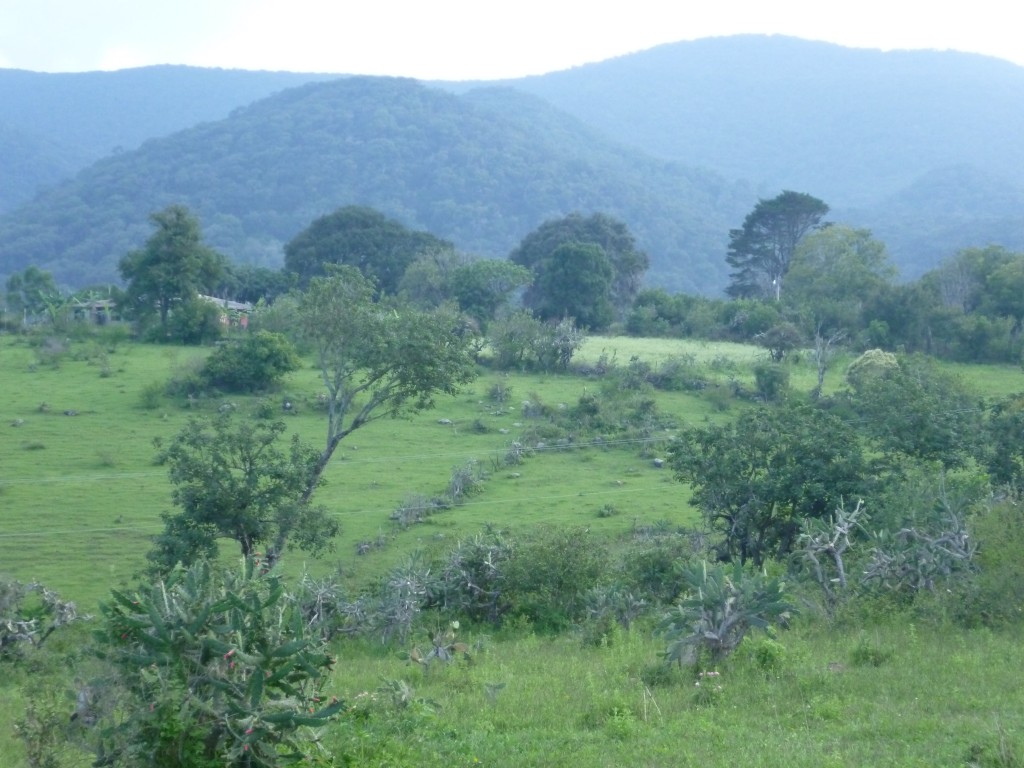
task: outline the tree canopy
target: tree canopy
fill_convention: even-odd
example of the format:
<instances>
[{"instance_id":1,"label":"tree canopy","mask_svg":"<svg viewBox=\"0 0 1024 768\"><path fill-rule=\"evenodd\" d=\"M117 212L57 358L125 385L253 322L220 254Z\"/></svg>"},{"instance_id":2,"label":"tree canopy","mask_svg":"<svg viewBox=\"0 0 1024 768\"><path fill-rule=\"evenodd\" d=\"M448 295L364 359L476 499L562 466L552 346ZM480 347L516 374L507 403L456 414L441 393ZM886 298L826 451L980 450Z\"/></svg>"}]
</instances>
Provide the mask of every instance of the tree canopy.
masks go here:
<instances>
[{"instance_id":1,"label":"tree canopy","mask_svg":"<svg viewBox=\"0 0 1024 768\"><path fill-rule=\"evenodd\" d=\"M410 414L433 407L436 394L453 393L475 376L473 357L459 315L446 307L422 311L394 301L374 301L375 285L352 266L333 267L326 276L314 277L300 299L297 318L300 333L314 347L327 397L328 425L325 445L315 467L304 498L308 499L341 440L373 420Z\"/></svg>"},{"instance_id":2,"label":"tree canopy","mask_svg":"<svg viewBox=\"0 0 1024 768\"><path fill-rule=\"evenodd\" d=\"M807 234L795 250L786 279L785 303L807 319L806 330L832 332L843 330L852 333L866 324L865 309L882 290L893 283L896 277L896 270L889 258L884 244L872 237L870 231L841 225L829 225Z\"/></svg>"},{"instance_id":3,"label":"tree canopy","mask_svg":"<svg viewBox=\"0 0 1024 768\"><path fill-rule=\"evenodd\" d=\"M524 304L537 311L542 307L560 317L564 312L556 311L546 293L550 290L563 291L559 281L553 281L545 277L545 272L556 264L552 257L560 247L572 243L597 246L603 250L612 270L611 279L606 289L607 298L614 312L621 316L627 311L639 291L643 276L650 264L647 254L638 249L634 238L625 223L607 214L596 213L586 218L578 212L561 218L547 221L525 237L509 256L511 261L531 269L536 277L524 295Z\"/></svg>"},{"instance_id":4,"label":"tree canopy","mask_svg":"<svg viewBox=\"0 0 1024 768\"><path fill-rule=\"evenodd\" d=\"M783 282L798 244L803 236L818 224L829 211L829 206L811 195L789 191L784 191L773 199L761 199L746 217L741 228L730 230L730 240L726 261L732 269L727 294L736 298L780 298Z\"/></svg>"},{"instance_id":5,"label":"tree canopy","mask_svg":"<svg viewBox=\"0 0 1024 768\"><path fill-rule=\"evenodd\" d=\"M574 318L580 327L588 329L604 329L615 319L611 295L614 273L611 261L602 247L591 243L569 242L559 246L545 262L535 283L536 291L534 310L542 319L553 320L566 317Z\"/></svg>"},{"instance_id":6,"label":"tree canopy","mask_svg":"<svg viewBox=\"0 0 1024 768\"><path fill-rule=\"evenodd\" d=\"M488 322L494 319L500 309L509 304L514 293L530 283L532 276L528 269L505 260L479 259L455 268L451 276L451 290L461 310L485 327Z\"/></svg>"},{"instance_id":7,"label":"tree canopy","mask_svg":"<svg viewBox=\"0 0 1024 768\"><path fill-rule=\"evenodd\" d=\"M353 266L375 283L381 294L396 294L404 272L420 254L433 249L451 250L454 245L425 231L415 231L371 208L363 206L346 206L316 220L285 245L285 268L297 275L301 286L307 286L311 279L325 274L324 265L331 264Z\"/></svg>"},{"instance_id":8,"label":"tree canopy","mask_svg":"<svg viewBox=\"0 0 1024 768\"><path fill-rule=\"evenodd\" d=\"M807 405L757 408L744 413L728 425L687 428L673 448L670 461L678 479L692 484L691 504L699 509L713 530L722 536L719 551L722 558L756 563L791 552L804 519L820 519L832 513L843 497L854 498L865 491L866 465L856 432L839 417L819 408Z\"/></svg>"},{"instance_id":9,"label":"tree canopy","mask_svg":"<svg viewBox=\"0 0 1024 768\"><path fill-rule=\"evenodd\" d=\"M63 299L51 273L31 265L21 272L11 275L6 282L6 299L7 307L10 311L22 314L27 318L44 315L56 303L61 303Z\"/></svg>"},{"instance_id":10,"label":"tree canopy","mask_svg":"<svg viewBox=\"0 0 1024 768\"><path fill-rule=\"evenodd\" d=\"M172 569L177 563L189 564L216 555L218 538L236 540L244 557L252 557L260 547L272 548L278 557L289 542L311 553L323 550L337 532L338 525L324 510L308 505L310 488L321 481L314 471L320 454L294 437L286 452L277 447L278 439L285 428L284 422L237 421L228 410L209 420L192 419L160 454L160 460L168 465L174 500L181 512L164 515L165 528L149 557L160 570Z\"/></svg>"},{"instance_id":11,"label":"tree canopy","mask_svg":"<svg viewBox=\"0 0 1024 768\"><path fill-rule=\"evenodd\" d=\"M158 313L161 328L166 329L172 307L187 305L194 302L199 293L209 291L218 283L225 269L225 259L204 244L198 219L183 205L173 205L150 215L150 219L156 229L142 249L130 252L121 259L119 267L122 276L128 283L126 294L131 312L144 319Z\"/></svg>"}]
</instances>

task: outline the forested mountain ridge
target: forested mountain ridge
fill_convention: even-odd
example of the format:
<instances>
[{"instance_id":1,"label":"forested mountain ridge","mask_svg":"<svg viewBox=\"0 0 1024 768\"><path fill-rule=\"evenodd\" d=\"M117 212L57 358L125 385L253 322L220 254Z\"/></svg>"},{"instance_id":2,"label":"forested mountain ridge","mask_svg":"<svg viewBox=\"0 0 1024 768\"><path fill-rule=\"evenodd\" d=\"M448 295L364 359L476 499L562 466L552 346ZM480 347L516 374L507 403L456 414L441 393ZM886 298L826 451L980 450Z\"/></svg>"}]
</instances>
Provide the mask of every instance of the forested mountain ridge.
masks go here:
<instances>
[{"instance_id":1,"label":"forested mountain ridge","mask_svg":"<svg viewBox=\"0 0 1024 768\"><path fill-rule=\"evenodd\" d=\"M968 164L1024 187L1024 68L995 58L948 51L881 51L851 48L781 36L742 35L675 43L573 69L510 81L517 89L534 94L618 140L659 156L714 169L729 178L743 178L771 189L806 189L838 207L861 206L895 193L932 169Z\"/></svg>"},{"instance_id":2,"label":"forested mountain ridge","mask_svg":"<svg viewBox=\"0 0 1024 768\"><path fill-rule=\"evenodd\" d=\"M600 209L624 219L653 258L648 283L711 294L724 286L726 237L756 199L790 188L817 196L832 207L830 219L873 230L887 245L904 278L917 277L962 247L993 243L1024 250L1024 68L996 59L952 52L878 52L787 38L749 35L671 44L566 71L498 83L434 83L459 98L446 102L433 87L431 106L398 106L395 91L380 105L367 92L332 119L342 97L327 106L301 88L302 97L280 93L263 106L247 103L295 84L337 76L156 67L110 73L56 75L0 70L0 211L12 208L43 187L49 192L0 219L0 278L31 261L54 271L64 285L112 279L118 257L145 239L148 213L165 202L185 202L198 212L214 244L237 261L280 264L280 245L315 216L349 203L373 206L411 226L430 230L469 251L504 257L517 239L546 218ZM63 186L55 186L101 155L107 158ZM275 110L308 108L314 116L275 114ZM164 139L132 150L155 135ZM304 155L325 152L322 163Z\"/></svg>"},{"instance_id":3,"label":"forested mountain ridge","mask_svg":"<svg viewBox=\"0 0 1024 768\"><path fill-rule=\"evenodd\" d=\"M780 36L743 35L676 43L569 70L509 82L513 87L539 96L617 140L657 156L711 169L730 179L747 179L767 198L784 189L806 191L830 203L833 218L874 230L886 243L904 278L917 277L962 247L993 243L1024 250L1024 96L1024 68L999 59L950 51L881 51L856 49ZM459 91L465 84L446 84Z\"/></svg>"},{"instance_id":4,"label":"forested mountain ridge","mask_svg":"<svg viewBox=\"0 0 1024 768\"><path fill-rule=\"evenodd\" d=\"M115 280L118 259L149 236L148 213L174 203L184 203L200 216L208 242L238 261L279 266L282 245L315 218L346 204L370 205L406 224L454 241L460 249L503 258L525 234L546 219L576 211L609 213L627 222L651 257L653 270L664 285L696 292L716 292L724 285L726 268L721 258L729 225L752 202L753 194L710 173L697 172L620 147L532 96L506 91L484 91L461 97L408 80L387 78L349 78L295 87L240 109L224 120L206 123L102 160L0 220L0 271L9 274L33 263L53 271L59 282L77 285Z\"/></svg>"},{"instance_id":5,"label":"forested mountain ridge","mask_svg":"<svg viewBox=\"0 0 1024 768\"><path fill-rule=\"evenodd\" d=\"M110 154L136 148L146 139L165 136L201 122L225 118L232 110L286 88L317 80L334 79L340 75L211 69L182 66L153 66L109 72L45 73L0 68L0 176L4 181L0 194L0 212L30 199L37 191L69 177L82 168Z\"/></svg>"}]
</instances>

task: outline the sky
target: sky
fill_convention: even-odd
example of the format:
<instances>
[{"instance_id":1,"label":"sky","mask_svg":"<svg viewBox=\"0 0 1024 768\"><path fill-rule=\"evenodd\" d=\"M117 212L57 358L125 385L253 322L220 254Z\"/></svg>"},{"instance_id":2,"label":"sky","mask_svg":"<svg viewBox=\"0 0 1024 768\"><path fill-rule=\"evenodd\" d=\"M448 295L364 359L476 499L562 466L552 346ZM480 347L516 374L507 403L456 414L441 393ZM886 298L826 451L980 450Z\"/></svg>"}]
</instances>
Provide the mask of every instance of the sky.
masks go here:
<instances>
[{"instance_id":1,"label":"sky","mask_svg":"<svg viewBox=\"0 0 1024 768\"><path fill-rule=\"evenodd\" d=\"M0 0L0 67L55 72L110 70L158 64L328 73L408 76L420 79L466 80L511 78L560 70L673 42L737 34L781 34L858 48L956 50L998 57L1024 66L1024 43L1015 3L1008 0L858 0L604 0L206 0Z\"/></svg>"}]
</instances>

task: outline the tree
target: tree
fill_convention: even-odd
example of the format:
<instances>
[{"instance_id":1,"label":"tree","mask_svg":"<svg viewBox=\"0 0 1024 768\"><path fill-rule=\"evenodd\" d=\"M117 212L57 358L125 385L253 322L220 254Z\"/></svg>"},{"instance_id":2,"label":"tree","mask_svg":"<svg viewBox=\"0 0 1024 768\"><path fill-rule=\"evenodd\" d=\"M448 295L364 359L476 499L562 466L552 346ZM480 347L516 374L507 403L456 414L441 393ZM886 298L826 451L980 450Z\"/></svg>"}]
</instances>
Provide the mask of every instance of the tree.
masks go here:
<instances>
[{"instance_id":1,"label":"tree","mask_svg":"<svg viewBox=\"0 0 1024 768\"><path fill-rule=\"evenodd\" d=\"M1018 335L1024 326L1024 254L1016 254L995 269L987 279L985 308L992 314L1009 318L1013 321L1012 334Z\"/></svg>"},{"instance_id":2,"label":"tree","mask_svg":"<svg viewBox=\"0 0 1024 768\"><path fill-rule=\"evenodd\" d=\"M614 318L614 310L611 298L611 290L614 274L611 262L604 250L598 245L572 242L560 245L546 261L535 282L536 293L534 309L541 318L547 320L556 320L567 317L574 318L580 327L590 329L604 329Z\"/></svg>"},{"instance_id":3,"label":"tree","mask_svg":"<svg viewBox=\"0 0 1024 768\"><path fill-rule=\"evenodd\" d=\"M925 462L937 462L944 470L963 466L973 453L980 430L980 407L957 379L939 370L925 358L910 357L898 360L898 365L881 367L872 375L862 375L851 380L854 385L853 404L861 418L863 431L882 453L895 462L903 457Z\"/></svg>"},{"instance_id":4,"label":"tree","mask_svg":"<svg viewBox=\"0 0 1024 768\"><path fill-rule=\"evenodd\" d=\"M781 297L782 284L797 246L804 235L819 224L830 208L824 202L807 194L788 191L784 191L771 200L761 199L745 219L741 228L731 230L727 261L734 270L730 275L731 281L726 290L727 294L735 298L773 298L777 300Z\"/></svg>"},{"instance_id":5,"label":"tree","mask_svg":"<svg viewBox=\"0 0 1024 768\"><path fill-rule=\"evenodd\" d=\"M990 407L986 424L986 433L981 459L994 483L1014 484L1019 488L1024 482L1024 392L1001 399Z\"/></svg>"},{"instance_id":6,"label":"tree","mask_svg":"<svg viewBox=\"0 0 1024 768\"><path fill-rule=\"evenodd\" d=\"M285 246L285 269L298 275L299 285L305 287L313 277L325 275L325 264L353 266L375 283L381 294L396 294L405 271L419 255L432 249L450 250L454 245L425 231L415 231L371 208L360 206L348 206L315 220Z\"/></svg>"},{"instance_id":7,"label":"tree","mask_svg":"<svg viewBox=\"0 0 1024 768\"><path fill-rule=\"evenodd\" d=\"M865 308L873 303L874 297L894 282L897 272L889 258L884 244L873 238L869 230L839 225L831 225L808 233L800 242L793 255L785 281L787 292L786 303L807 320L806 328L830 335L840 330L853 335L866 326Z\"/></svg>"},{"instance_id":8,"label":"tree","mask_svg":"<svg viewBox=\"0 0 1024 768\"><path fill-rule=\"evenodd\" d=\"M216 555L218 538L237 541L242 555L251 558L263 546L279 557L289 542L313 554L326 548L339 528L323 509L309 506L309 497L321 479L315 472L319 455L316 450L301 444L296 435L286 452L278 448L278 439L285 429L283 422L236 421L229 410L209 420L191 419L159 456L161 462L168 464L174 503L182 510L176 514L163 514L165 528L149 557L164 572L179 563L189 564Z\"/></svg>"},{"instance_id":9,"label":"tree","mask_svg":"<svg viewBox=\"0 0 1024 768\"><path fill-rule=\"evenodd\" d=\"M433 407L436 394L452 394L476 375L468 337L456 312L444 307L429 311L417 310L396 302L374 302L375 286L353 266L334 267L326 277L314 277L300 300L297 316L300 333L314 346L326 394L328 421L326 443L311 472L303 500L307 502L337 447L344 438L372 421L415 413Z\"/></svg>"},{"instance_id":10,"label":"tree","mask_svg":"<svg viewBox=\"0 0 1024 768\"><path fill-rule=\"evenodd\" d=\"M417 256L413 262L406 268L399 283L398 295L403 300L420 309L430 309L455 300L452 283L455 272L473 261L474 257L451 248L431 248Z\"/></svg>"},{"instance_id":11,"label":"tree","mask_svg":"<svg viewBox=\"0 0 1024 768\"><path fill-rule=\"evenodd\" d=\"M501 309L509 304L514 293L531 282L532 276L528 269L504 260L480 259L456 268L451 277L452 292L461 310L472 317L484 327L495 318Z\"/></svg>"},{"instance_id":12,"label":"tree","mask_svg":"<svg viewBox=\"0 0 1024 768\"><path fill-rule=\"evenodd\" d=\"M600 212L587 217L574 213L560 219L549 220L527 235L509 256L509 260L532 270L535 276L534 283L524 294L524 304L533 309L543 303L544 285L543 274L551 263L551 257L560 246L571 243L596 245L602 249L611 263L613 274L608 297L617 315L623 318L639 291L642 278L649 265L647 254L637 248L635 240L625 223Z\"/></svg>"},{"instance_id":13,"label":"tree","mask_svg":"<svg viewBox=\"0 0 1024 768\"><path fill-rule=\"evenodd\" d=\"M865 493L866 464L854 429L832 414L810 405L777 407L764 407L746 412L730 425L686 428L672 450L670 460L677 478L692 485L691 505L699 508L712 529L723 536L718 548L722 559L761 564L767 559L786 555L792 550L805 519L822 519L833 511L844 497L853 498Z\"/></svg>"},{"instance_id":14,"label":"tree","mask_svg":"<svg viewBox=\"0 0 1024 768\"><path fill-rule=\"evenodd\" d=\"M224 257L203 244L200 223L183 205L174 205L150 215L150 219L156 228L143 249L130 252L120 260L119 269L122 276L128 283L126 294L132 311L142 319L158 313L161 330L166 333L172 308L196 302L199 293L212 290L220 279L225 269Z\"/></svg>"},{"instance_id":15,"label":"tree","mask_svg":"<svg viewBox=\"0 0 1024 768\"><path fill-rule=\"evenodd\" d=\"M20 314L25 319L45 316L55 320L53 309L64 305L64 298L55 283L52 274L35 266L29 266L22 272L11 275L6 282L6 296L7 306L10 311Z\"/></svg>"}]
</instances>

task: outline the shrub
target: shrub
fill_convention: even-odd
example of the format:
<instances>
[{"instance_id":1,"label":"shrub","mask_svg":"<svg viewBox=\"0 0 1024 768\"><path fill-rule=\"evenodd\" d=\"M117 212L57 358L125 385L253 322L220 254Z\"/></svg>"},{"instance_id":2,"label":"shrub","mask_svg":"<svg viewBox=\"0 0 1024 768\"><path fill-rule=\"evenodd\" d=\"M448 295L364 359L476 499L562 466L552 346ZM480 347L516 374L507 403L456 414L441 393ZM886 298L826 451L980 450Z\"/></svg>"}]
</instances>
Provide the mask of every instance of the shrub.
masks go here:
<instances>
[{"instance_id":1,"label":"shrub","mask_svg":"<svg viewBox=\"0 0 1024 768\"><path fill-rule=\"evenodd\" d=\"M514 551L514 542L499 531L489 530L466 539L462 540L449 552L440 568L439 588L434 598L436 606L475 621L482 621L497 624L509 606L504 593L507 564Z\"/></svg>"},{"instance_id":2,"label":"shrub","mask_svg":"<svg viewBox=\"0 0 1024 768\"><path fill-rule=\"evenodd\" d=\"M315 739L314 728L324 725L344 708L336 699L321 704L320 687L333 661L318 641L307 637L303 616L277 576L256 576L251 560L245 562L242 574L221 573L205 562L173 572L169 578L133 593L114 591L110 602L101 606L104 627L97 635L100 655L114 667L123 717L101 725L97 765L202 766L276 766L295 761Z\"/></svg>"},{"instance_id":3,"label":"shrub","mask_svg":"<svg viewBox=\"0 0 1024 768\"><path fill-rule=\"evenodd\" d=\"M155 410L160 406L165 390L165 385L158 382L152 382L143 386L139 395L139 403L140 407L146 410Z\"/></svg>"},{"instance_id":4,"label":"shrub","mask_svg":"<svg viewBox=\"0 0 1024 768\"><path fill-rule=\"evenodd\" d=\"M737 648L751 628L766 629L774 619L787 619L793 607L784 600L784 583L763 573L746 571L738 562L731 567L721 564L711 566L706 561L684 570L683 579L688 587L688 595L663 619L662 630L668 640L665 658L669 663L688 664L718 663Z\"/></svg>"},{"instance_id":5,"label":"shrub","mask_svg":"<svg viewBox=\"0 0 1024 768\"><path fill-rule=\"evenodd\" d=\"M19 582L0 580L0 660L20 655L24 650L41 646L56 630L81 619L74 603L62 600L56 592L38 583L24 585Z\"/></svg>"},{"instance_id":6,"label":"shrub","mask_svg":"<svg viewBox=\"0 0 1024 768\"><path fill-rule=\"evenodd\" d=\"M176 306L169 318L166 327L154 326L146 332L145 337L151 341L197 345L213 342L222 335L221 312L217 306L204 300L195 300Z\"/></svg>"},{"instance_id":7,"label":"shrub","mask_svg":"<svg viewBox=\"0 0 1024 768\"><path fill-rule=\"evenodd\" d=\"M789 372L779 365L762 363L755 366L754 370L756 390L759 397L766 402L774 402L783 398L789 386Z\"/></svg>"},{"instance_id":8,"label":"shrub","mask_svg":"<svg viewBox=\"0 0 1024 768\"><path fill-rule=\"evenodd\" d=\"M961 589L955 590L952 600L959 612L960 621L996 626L1020 622L1024 615L1024 562L1019 554L1024 550L1024 505L1017 499L1010 498L996 504L990 509L975 515L970 521L969 527L973 541L978 548L975 560L977 571Z\"/></svg>"},{"instance_id":9,"label":"shrub","mask_svg":"<svg viewBox=\"0 0 1024 768\"><path fill-rule=\"evenodd\" d=\"M220 346L206 361L201 373L203 377L210 386L226 391L240 393L263 391L277 386L284 375L298 369L300 361L294 347L283 335L267 331L258 331L240 339Z\"/></svg>"},{"instance_id":10,"label":"shrub","mask_svg":"<svg viewBox=\"0 0 1024 768\"><path fill-rule=\"evenodd\" d=\"M505 571L504 594L509 612L526 617L536 629L543 631L556 631L564 629L585 616L587 595L605 576L608 552L586 529L545 527L519 542L512 552Z\"/></svg>"}]
</instances>

